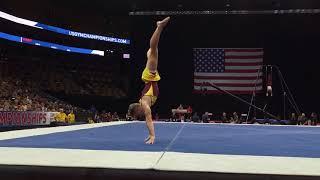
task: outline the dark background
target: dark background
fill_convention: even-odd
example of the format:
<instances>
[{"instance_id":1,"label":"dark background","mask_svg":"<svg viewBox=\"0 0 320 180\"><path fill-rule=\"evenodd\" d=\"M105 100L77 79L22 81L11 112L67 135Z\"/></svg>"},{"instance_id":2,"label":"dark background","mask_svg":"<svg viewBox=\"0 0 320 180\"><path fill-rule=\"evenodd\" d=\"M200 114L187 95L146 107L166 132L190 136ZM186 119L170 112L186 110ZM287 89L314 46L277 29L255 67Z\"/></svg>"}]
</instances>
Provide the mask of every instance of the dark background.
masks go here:
<instances>
[{"instance_id":1,"label":"dark background","mask_svg":"<svg viewBox=\"0 0 320 180\"><path fill-rule=\"evenodd\" d=\"M319 19L319 15L234 15L227 16L220 15L216 16L193 16L173 17L162 37L160 47L159 70L163 78L160 83L161 95L157 106L160 110L165 106L183 104L190 104L200 111L246 111L248 106L224 95L207 95L205 96L192 94L192 75L193 69L192 48L197 47L211 47L218 48L222 47L231 48L264 48L264 63L279 66L289 87L302 111L317 111L317 103L319 99L318 93L320 89L317 83L319 63L318 56L318 44L320 39L319 32L319 25L316 23ZM135 20L133 36L134 46L136 51L135 60L137 66L141 64L145 61L145 52L148 47L148 38L145 34L150 35L154 27L154 18L144 17L138 17L133 19ZM274 92L275 96L271 100L272 102L271 111L277 114L282 111L282 92L280 88L280 82L277 78L276 70L274 73ZM263 105L266 100L265 96L260 96L257 103ZM241 96L249 101L251 96Z\"/></svg>"},{"instance_id":2,"label":"dark background","mask_svg":"<svg viewBox=\"0 0 320 180\"><path fill-rule=\"evenodd\" d=\"M318 104L320 88L318 84L318 74L320 62L318 57L320 37L320 14L278 14L274 15L221 15L173 16L168 26L162 35L159 47L159 71L162 78L160 82L160 97L153 110L164 116L170 115L170 109L176 107L181 103L185 105L192 105L197 112L209 111L214 113L239 111L244 112L248 111L248 106L226 95L197 95L192 93L193 69L192 48L264 48L264 63L279 66L292 93L302 111L308 113L319 110ZM164 17L160 16L128 16L128 11L141 10L224 10L243 9L254 10L275 9L320 8L319 1L288 0L278 1L223 0L215 1L192 1L192 3L176 0L167 2L161 1L109 1L101 2L93 0L89 2L81 1L64 2L60 1L46 1L46 3L37 3L37 1L29 1L25 4L19 1L8 1L1 2L0 9L11 14L43 23L82 32L87 32L132 39L132 46L128 47L95 41L71 40L78 41L85 48L111 48L118 52L119 57L115 55L104 57L104 61L124 61L120 56L122 52L131 52L131 59L125 63L129 68L128 72L131 83L129 97L118 102L110 100L93 102L99 107L112 106L116 103L115 110L125 112L128 104L138 99L143 86L140 77L146 61L146 54L149 44L149 40L155 28L155 22ZM283 112L282 92L280 88L280 83L275 72L274 77L274 97L267 100L263 94L257 98L257 105L263 106L266 101L272 102L268 109L276 115ZM50 38L46 36L44 31L39 39L49 41L53 37L57 39L68 39L62 42L66 45L72 41L67 37L50 33ZM74 59L80 59L79 55L72 55L65 53L53 53L60 57ZM29 48L32 52L30 56L40 56L45 57L46 53L38 53L40 48ZM11 26L2 26L6 23L1 21L1 31L11 31ZM11 43L1 41L2 49ZM240 96L249 101L251 96ZM91 56L83 56L81 58L90 59ZM292 108L288 108L286 112L291 112ZM225 7L228 2L232 7ZM16 53L21 53L17 47Z\"/></svg>"}]
</instances>

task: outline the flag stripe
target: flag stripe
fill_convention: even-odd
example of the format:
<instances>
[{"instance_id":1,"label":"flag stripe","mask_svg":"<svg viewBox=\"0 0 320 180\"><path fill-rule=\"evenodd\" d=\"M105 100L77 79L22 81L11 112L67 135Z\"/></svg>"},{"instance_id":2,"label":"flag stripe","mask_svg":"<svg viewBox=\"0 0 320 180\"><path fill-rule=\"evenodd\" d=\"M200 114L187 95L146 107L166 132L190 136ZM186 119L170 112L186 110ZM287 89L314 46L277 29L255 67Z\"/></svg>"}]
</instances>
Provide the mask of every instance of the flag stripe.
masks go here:
<instances>
[{"instance_id":1,"label":"flag stripe","mask_svg":"<svg viewBox=\"0 0 320 180\"><path fill-rule=\"evenodd\" d=\"M195 78L197 76L214 77L255 77L255 79L258 75L258 73L209 73L195 72L194 74ZM261 71L259 75L261 76L263 75Z\"/></svg>"},{"instance_id":2,"label":"flag stripe","mask_svg":"<svg viewBox=\"0 0 320 180\"><path fill-rule=\"evenodd\" d=\"M217 80L209 80L195 79L194 81L195 83L199 83L202 84L204 82L215 83L219 83L234 84L252 84L250 85L254 86L254 84L258 83L262 83L262 79L254 80L219 80L221 79Z\"/></svg>"},{"instance_id":3,"label":"flag stripe","mask_svg":"<svg viewBox=\"0 0 320 180\"><path fill-rule=\"evenodd\" d=\"M225 51L226 53L233 52L263 52L263 49L232 49L226 48Z\"/></svg>"},{"instance_id":4,"label":"flag stripe","mask_svg":"<svg viewBox=\"0 0 320 180\"><path fill-rule=\"evenodd\" d=\"M260 62L225 62L225 66L260 66L261 68L262 63L263 65L262 61Z\"/></svg>"},{"instance_id":5,"label":"flag stripe","mask_svg":"<svg viewBox=\"0 0 320 180\"><path fill-rule=\"evenodd\" d=\"M228 56L250 56L248 57L257 56L263 56L263 52L241 52L232 51L228 52L225 52L225 55Z\"/></svg>"},{"instance_id":6,"label":"flag stripe","mask_svg":"<svg viewBox=\"0 0 320 180\"><path fill-rule=\"evenodd\" d=\"M195 81L196 80L198 79L207 80L219 80L217 79L224 80L256 80L257 78L257 77L220 77L204 76L194 76ZM258 77L260 79L261 79L261 75L260 77Z\"/></svg>"},{"instance_id":7,"label":"flag stripe","mask_svg":"<svg viewBox=\"0 0 320 180\"><path fill-rule=\"evenodd\" d=\"M225 69L228 70L257 70L261 69L261 66L225 66Z\"/></svg>"},{"instance_id":8,"label":"flag stripe","mask_svg":"<svg viewBox=\"0 0 320 180\"><path fill-rule=\"evenodd\" d=\"M231 58L229 59L225 59L225 62L228 63L258 63L258 62L262 63L263 61L263 59L262 58L250 59L243 59Z\"/></svg>"},{"instance_id":9,"label":"flag stripe","mask_svg":"<svg viewBox=\"0 0 320 180\"><path fill-rule=\"evenodd\" d=\"M260 69L246 69L242 70L236 69L235 70L231 69L227 69L226 71L225 69L225 72L230 73L256 73L257 74L259 70Z\"/></svg>"},{"instance_id":10,"label":"flag stripe","mask_svg":"<svg viewBox=\"0 0 320 180\"><path fill-rule=\"evenodd\" d=\"M224 94L223 92L216 90L208 90L204 92L205 91L194 90L193 93L198 94L205 94L203 93L210 94ZM230 90L227 92L234 94L251 94L254 92L252 91L245 91L231 90L230 92ZM262 92L262 88L261 90L256 90L256 93L260 93Z\"/></svg>"},{"instance_id":11,"label":"flag stripe","mask_svg":"<svg viewBox=\"0 0 320 180\"><path fill-rule=\"evenodd\" d=\"M225 58L228 59L254 59L263 58L263 55L257 55L249 56L235 55L226 55Z\"/></svg>"},{"instance_id":12,"label":"flag stripe","mask_svg":"<svg viewBox=\"0 0 320 180\"><path fill-rule=\"evenodd\" d=\"M252 87L255 85L251 83L250 84L232 83L212 83L215 85L219 87ZM203 83L196 83L195 81L194 86L196 86L201 87ZM257 82L256 87L260 87L262 86L262 82L259 83L258 84Z\"/></svg>"},{"instance_id":13,"label":"flag stripe","mask_svg":"<svg viewBox=\"0 0 320 180\"><path fill-rule=\"evenodd\" d=\"M257 86L256 88L254 87L226 87L223 86L219 87L220 89L228 91L238 91L236 90L241 91L239 90L243 91L247 91L262 90L262 86ZM208 90L218 90L216 89L215 88L210 86L211 87L203 86L204 87L200 86L195 86L195 90L203 90L201 89L206 88Z\"/></svg>"}]
</instances>

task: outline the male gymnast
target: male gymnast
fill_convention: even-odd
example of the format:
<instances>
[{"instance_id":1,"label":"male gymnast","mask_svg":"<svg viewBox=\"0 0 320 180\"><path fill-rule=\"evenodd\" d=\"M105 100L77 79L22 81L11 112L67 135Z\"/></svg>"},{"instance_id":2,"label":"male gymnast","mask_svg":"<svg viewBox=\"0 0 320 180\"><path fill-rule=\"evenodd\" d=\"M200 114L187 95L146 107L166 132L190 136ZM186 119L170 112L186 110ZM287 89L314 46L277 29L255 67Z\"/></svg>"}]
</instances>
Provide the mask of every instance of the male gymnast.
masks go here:
<instances>
[{"instance_id":1,"label":"male gymnast","mask_svg":"<svg viewBox=\"0 0 320 180\"><path fill-rule=\"evenodd\" d=\"M134 103L129 105L128 111L128 115L135 119L141 119L145 118L147 127L149 132L149 136L145 140L145 144L154 144L155 140L155 134L154 125L152 119L151 106L156 102L159 92L158 86L157 82L161 79L157 69L158 63L158 45L161 33L171 18L169 16L161 21L157 21L157 27L152 36L150 40L150 47L147 53L147 61L146 66L142 74L142 79L145 83L145 86L142 92L141 97L138 103Z\"/></svg>"}]
</instances>

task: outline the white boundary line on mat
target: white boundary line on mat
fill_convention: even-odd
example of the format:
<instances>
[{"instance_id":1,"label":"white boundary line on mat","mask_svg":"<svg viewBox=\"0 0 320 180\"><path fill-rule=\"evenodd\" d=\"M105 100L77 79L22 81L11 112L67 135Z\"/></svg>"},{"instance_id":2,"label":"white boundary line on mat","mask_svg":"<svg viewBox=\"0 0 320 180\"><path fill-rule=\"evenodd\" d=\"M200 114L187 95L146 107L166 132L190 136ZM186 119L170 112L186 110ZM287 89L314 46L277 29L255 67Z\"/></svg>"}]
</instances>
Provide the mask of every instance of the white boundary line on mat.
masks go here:
<instances>
[{"instance_id":1,"label":"white boundary line on mat","mask_svg":"<svg viewBox=\"0 0 320 180\"><path fill-rule=\"evenodd\" d=\"M44 148L16 148L0 147L0 165L13 165L36 166L59 167L73 167L96 168L128 169L150 169L157 161L163 152L128 151L95 150L62 149Z\"/></svg>"},{"instance_id":2,"label":"white boundary line on mat","mask_svg":"<svg viewBox=\"0 0 320 180\"><path fill-rule=\"evenodd\" d=\"M153 169L163 171L207 172L226 173L264 174L283 175L320 176L320 158L281 157L267 156L228 155L188 153L166 152L157 164L157 161L163 152L128 151L92 150L63 149L41 148L14 148L0 147L0 157L1 155L0 165L13 165L34 166L57 167L70 167L93 168L128 169Z\"/></svg>"},{"instance_id":3,"label":"white boundary line on mat","mask_svg":"<svg viewBox=\"0 0 320 180\"><path fill-rule=\"evenodd\" d=\"M224 123L202 123L186 122L170 122L158 121L153 121L156 123L163 124L167 123L170 124L188 124L205 125L217 125L234 126L265 126L270 127L274 126L281 127L296 127L301 128L299 127L312 128L320 128L320 126L315 126L299 125L288 125L266 124L240 124ZM139 120L138 122L140 122Z\"/></svg>"},{"instance_id":4,"label":"white boundary line on mat","mask_svg":"<svg viewBox=\"0 0 320 180\"><path fill-rule=\"evenodd\" d=\"M154 168L158 170L173 171L182 171L205 172L232 173L260 174L296 175L315 176L320 176L320 170L319 172L320 162L320 158L312 158L290 157L261 156L233 155L204 154L192 153L188 153L166 152L159 163Z\"/></svg>"},{"instance_id":5,"label":"white boundary line on mat","mask_svg":"<svg viewBox=\"0 0 320 180\"><path fill-rule=\"evenodd\" d=\"M133 122L125 121L118 121L116 122L99 123L91 124L74 125L68 126L60 126L56 127L40 128L31 129L21 130L16 130L12 131L0 132L0 140L4 140L20 138L33 136L50 134L55 133L63 132L74 131L78 130L96 128L110 126L126 124L131 123Z\"/></svg>"}]
</instances>

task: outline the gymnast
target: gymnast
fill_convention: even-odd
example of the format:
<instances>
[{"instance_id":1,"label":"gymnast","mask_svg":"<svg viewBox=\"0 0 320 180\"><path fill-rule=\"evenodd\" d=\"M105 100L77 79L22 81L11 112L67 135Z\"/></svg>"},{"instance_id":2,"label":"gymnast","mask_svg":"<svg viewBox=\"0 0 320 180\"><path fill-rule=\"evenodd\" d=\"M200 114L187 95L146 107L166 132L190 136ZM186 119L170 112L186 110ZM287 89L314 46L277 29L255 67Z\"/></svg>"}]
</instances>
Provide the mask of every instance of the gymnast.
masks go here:
<instances>
[{"instance_id":1,"label":"gymnast","mask_svg":"<svg viewBox=\"0 0 320 180\"><path fill-rule=\"evenodd\" d=\"M157 69L158 63L158 45L161 33L171 18L169 17L157 22L157 27L152 36L150 40L150 47L147 53L147 61L146 66L142 74L142 79L146 85L142 91L141 98L139 99L139 103L134 103L129 105L128 111L128 115L135 119L145 119L147 127L149 132L149 136L145 140L145 144L154 144L155 140L155 134L154 125L152 119L151 106L153 106L157 99L159 92L158 86L157 82L161 79Z\"/></svg>"}]
</instances>

